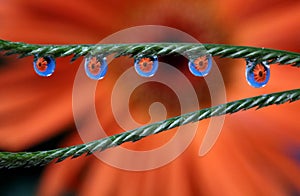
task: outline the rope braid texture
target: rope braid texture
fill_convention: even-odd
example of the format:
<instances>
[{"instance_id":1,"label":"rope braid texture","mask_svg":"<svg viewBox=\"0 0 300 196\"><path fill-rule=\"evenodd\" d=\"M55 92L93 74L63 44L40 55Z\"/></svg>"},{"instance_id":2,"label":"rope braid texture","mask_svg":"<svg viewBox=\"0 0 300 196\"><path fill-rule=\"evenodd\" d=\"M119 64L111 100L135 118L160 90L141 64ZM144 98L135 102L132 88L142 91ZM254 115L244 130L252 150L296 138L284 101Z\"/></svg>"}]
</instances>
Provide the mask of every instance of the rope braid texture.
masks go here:
<instances>
[{"instance_id":1,"label":"rope braid texture","mask_svg":"<svg viewBox=\"0 0 300 196\"><path fill-rule=\"evenodd\" d=\"M156 134L179 126L198 121L215 116L235 113L242 110L247 110L251 108L261 108L276 104L282 104L288 102L293 102L300 99L300 89L291 90L264 95L243 99L185 114L162 121L140 127L136 129L111 136L84 144L51 150L31 152L18 152L14 153L8 152L0 152L0 168L9 168L38 166L47 164L55 160L59 162L69 157L75 158L84 154L89 155L96 151L101 151L130 141L134 142L150 135ZM191 56L199 51L205 51L205 54L209 53L213 56L218 56L226 58L242 58L255 59L258 61L271 61L272 63L287 64L294 66L300 67L300 54L291 52L270 49L241 46L236 46L213 44L196 44L160 43L138 44L120 44L98 45L35 45L23 43L0 40L0 51L6 51L5 55L18 54L21 58L26 56L37 55L51 55L54 57L62 57L74 54L72 61L76 60L79 57L99 53L104 56L112 54L116 57L123 56L127 56L135 57L139 55L154 55L163 56L178 53Z\"/></svg>"},{"instance_id":2,"label":"rope braid texture","mask_svg":"<svg viewBox=\"0 0 300 196\"><path fill-rule=\"evenodd\" d=\"M86 45L37 45L18 42L13 42L2 40L0 40L0 51L6 51L5 55L18 54L20 58L37 54L41 56L50 55L56 58L74 55L71 61L75 61L78 57L99 53L105 56L115 53L115 57L126 56L135 57L140 55L159 56L164 56L172 54L185 54L188 56L198 54L198 51L211 54L213 56L219 56L223 58L243 58L256 59L262 61L270 60L273 63L278 63L283 65L288 64L299 67L300 65L300 54L292 52L271 49L242 46L236 46L217 44L206 44L184 43L155 43L133 44L120 44Z\"/></svg>"}]
</instances>

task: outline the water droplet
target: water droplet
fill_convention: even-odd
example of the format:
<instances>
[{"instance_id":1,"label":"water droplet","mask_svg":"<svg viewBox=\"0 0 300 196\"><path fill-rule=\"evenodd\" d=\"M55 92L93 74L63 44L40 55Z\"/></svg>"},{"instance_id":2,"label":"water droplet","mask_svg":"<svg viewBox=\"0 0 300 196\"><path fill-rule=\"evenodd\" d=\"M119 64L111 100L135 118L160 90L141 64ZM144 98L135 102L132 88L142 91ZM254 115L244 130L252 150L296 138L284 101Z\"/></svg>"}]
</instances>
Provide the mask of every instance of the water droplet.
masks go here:
<instances>
[{"instance_id":1,"label":"water droplet","mask_svg":"<svg viewBox=\"0 0 300 196\"><path fill-rule=\"evenodd\" d=\"M39 75L42 76L46 77L52 75L53 71L54 72L56 64L54 58L50 56L46 56L40 57L36 55L34 58L34 62L33 63L35 72Z\"/></svg>"},{"instance_id":2,"label":"water droplet","mask_svg":"<svg viewBox=\"0 0 300 196\"><path fill-rule=\"evenodd\" d=\"M253 60L246 59L246 77L248 84L256 88L260 88L265 86L269 80L270 76L270 68L269 64L265 61L258 63L255 61L251 61Z\"/></svg>"},{"instance_id":3,"label":"water droplet","mask_svg":"<svg viewBox=\"0 0 300 196\"><path fill-rule=\"evenodd\" d=\"M148 57L144 56L143 56L135 59L134 67L135 67L136 72L140 75L144 77L152 77L156 72L158 68L158 60L157 56Z\"/></svg>"},{"instance_id":4,"label":"water droplet","mask_svg":"<svg viewBox=\"0 0 300 196\"><path fill-rule=\"evenodd\" d=\"M96 56L89 56L85 58L85 62L84 67L85 67L85 71L88 77L95 80L99 80L103 78L105 75L107 71L108 66L107 63L106 58L98 55Z\"/></svg>"},{"instance_id":5,"label":"water droplet","mask_svg":"<svg viewBox=\"0 0 300 196\"><path fill-rule=\"evenodd\" d=\"M197 58L190 60L188 64L189 65L189 69L193 75L202 77L208 75L212 67L212 57L209 53L208 55L201 56Z\"/></svg>"}]
</instances>

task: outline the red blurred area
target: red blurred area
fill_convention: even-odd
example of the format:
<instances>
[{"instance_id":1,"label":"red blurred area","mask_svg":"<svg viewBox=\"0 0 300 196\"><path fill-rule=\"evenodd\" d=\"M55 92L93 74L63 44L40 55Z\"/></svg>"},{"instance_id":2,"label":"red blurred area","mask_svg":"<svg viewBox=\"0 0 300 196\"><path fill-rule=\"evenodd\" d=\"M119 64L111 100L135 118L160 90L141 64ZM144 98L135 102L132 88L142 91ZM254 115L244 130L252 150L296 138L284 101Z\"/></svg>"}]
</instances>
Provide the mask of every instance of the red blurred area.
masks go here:
<instances>
[{"instance_id":1,"label":"red blurred area","mask_svg":"<svg viewBox=\"0 0 300 196\"><path fill-rule=\"evenodd\" d=\"M212 150L205 157L199 157L198 153L205 129L210 120L201 121L196 137L184 153L170 163L160 168L143 172L126 171L109 166L93 156L74 159L47 166L43 172L37 191L37 195L61 195L67 192L73 192L80 195L289 195L300 192L300 166L293 154L299 154L299 134L300 126L297 118L299 114L300 103L295 103L265 108L257 111L253 110L227 116L221 135ZM141 25L163 25L178 29L192 35L202 43L221 43L273 48L300 52L300 1L269 0L265 1L252 0L240 1L236 0L186 1L98 1L94 0L84 1L36 1L11 0L13 1L1 1L0 12L0 38L7 40L47 44L96 43L107 36L125 28ZM46 78L39 77L34 73L32 65L33 58L29 57L22 59L1 56L4 62L0 70L0 137L3 138L0 143L1 151L16 151L25 150L56 136L69 127L75 127L72 112L72 89L75 76L81 60L69 64L70 58L57 58L57 67L53 76ZM265 88L255 89L249 86L245 79L245 62L241 60L217 60L225 81L227 97L228 101L288 89L299 88L299 69L293 67L272 65L270 81ZM98 115L105 126L116 132L122 132L114 120L109 107L110 93L116 78L123 71L115 67L109 71L116 74L106 78L104 87L97 90L96 96ZM146 106L156 99L145 95L145 90L153 88L163 89L163 87L151 85L137 91L134 98L141 101L130 106L133 114L141 123L149 119ZM124 145L127 148L143 150L161 145L174 135L175 130L150 137L138 142ZM203 80L189 76L198 93L199 99L204 99L209 106L208 95ZM166 93L159 101L171 104L167 108L169 117L178 115L178 102ZM66 146L83 143L75 129L60 145Z\"/></svg>"}]
</instances>

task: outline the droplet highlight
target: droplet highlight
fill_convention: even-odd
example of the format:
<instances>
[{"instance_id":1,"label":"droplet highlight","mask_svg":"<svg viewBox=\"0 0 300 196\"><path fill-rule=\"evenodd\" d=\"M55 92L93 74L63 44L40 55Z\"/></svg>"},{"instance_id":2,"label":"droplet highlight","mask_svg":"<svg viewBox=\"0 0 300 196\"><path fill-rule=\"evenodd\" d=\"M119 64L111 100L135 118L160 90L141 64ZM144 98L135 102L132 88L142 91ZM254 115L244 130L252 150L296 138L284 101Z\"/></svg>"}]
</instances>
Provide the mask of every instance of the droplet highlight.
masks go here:
<instances>
[{"instance_id":1,"label":"droplet highlight","mask_svg":"<svg viewBox=\"0 0 300 196\"><path fill-rule=\"evenodd\" d=\"M105 74L106 74L107 70L108 67L107 62L105 57L97 56L89 56L85 58L85 64L84 62L85 71L88 77L94 80L99 80L103 78L104 78Z\"/></svg>"},{"instance_id":2,"label":"droplet highlight","mask_svg":"<svg viewBox=\"0 0 300 196\"><path fill-rule=\"evenodd\" d=\"M51 76L53 73L55 69L56 63L54 58L50 56L46 56L40 57L36 55L34 58L34 62L33 63L35 72L39 75L45 77Z\"/></svg>"},{"instance_id":3,"label":"droplet highlight","mask_svg":"<svg viewBox=\"0 0 300 196\"><path fill-rule=\"evenodd\" d=\"M268 82L270 77L270 68L269 64L265 61L259 63L254 60L246 59L246 78L249 85L256 88L260 88L265 86Z\"/></svg>"},{"instance_id":4,"label":"droplet highlight","mask_svg":"<svg viewBox=\"0 0 300 196\"><path fill-rule=\"evenodd\" d=\"M157 72L158 68L158 60L157 56L147 57L143 56L135 59L135 61L134 66L136 71L140 76L147 77L151 77Z\"/></svg>"},{"instance_id":5,"label":"droplet highlight","mask_svg":"<svg viewBox=\"0 0 300 196\"><path fill-rule=\"evenodd\" d=\"M209 53L208 55L204 55L196 58L189 61L188 66L191 73L196 76L203 77L207 75L210 71L212 67L212 57Z\"/></svg>"}]
</instances>

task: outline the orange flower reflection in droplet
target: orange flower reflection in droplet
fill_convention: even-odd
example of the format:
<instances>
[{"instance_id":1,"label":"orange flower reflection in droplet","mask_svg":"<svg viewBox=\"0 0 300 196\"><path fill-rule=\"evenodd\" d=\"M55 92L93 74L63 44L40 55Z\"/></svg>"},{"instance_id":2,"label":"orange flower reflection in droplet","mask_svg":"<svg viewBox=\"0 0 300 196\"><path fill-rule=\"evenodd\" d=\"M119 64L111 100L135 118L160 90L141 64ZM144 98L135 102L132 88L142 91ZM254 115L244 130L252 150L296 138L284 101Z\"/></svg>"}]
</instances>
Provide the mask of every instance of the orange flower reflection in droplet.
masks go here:
<instances>
[{"instance_id":1,"label":"orange flower reflection in droplet","mask_svg":"<svg viewBox=\"0 0 300 196\"><path fill-rule=\"evenodd\" d=\"M253 70L254 77L255 81L260 82L261 82L265 81L266 77L267 73L266 75L266 70L264 66L260 64L257 64Z\"/></svg>"},{"instance_id":2,"label":"orange flower reflection in droplet","mask_svg":"<svg viewBox=\"0 0 300 196\"><path fill-rule=\"evenodd\" d=\"M199 57L195 60L194 61L195 67L198 71L202 72L206 70L208 66L208 63L207 56L202 56L200 57Z\"/></svg>"},{"instance_id":3,"label":"orange flower reflection in droplet","mask_svg":"<svg viewBox=\"0 0 300 196\"><path fill-rule=\"evenodd\" d=\"M183 154L171 163L158 169L144 172L133 172L116 169L103 163L94 157L83 157L47 166L41 178L38 195L59 195L69 192L74 192L84 195L208 195L287 195L300 190L300 170L298 165L286 151L299 144L299 124L296 119L299 114L299 102L255 111L241 112L235 115L227 116L221 136L212 150L205 157L197 157L204 129L208 124L208 120L203 121L193 142ZM126 27L143 24L157 24L175 27L209 42L229 42L239 45L252 45L299 51L299 23L300 3L293 1L268 0L264 1L213 0L208 2L191 1L183 2L158 1L112 2L106 4L102 1L80 1L73 3L55 0L42 4L36 1L8 1L0 7L0 15L2 19L0 36L4 39L34 43L97 43L99 39ZM1 69L0 76L1 95L0 118L1 138L7 138L0 143L1 148L5 150L23 150L57 134L72 124L72 86L75 73L78 67L78 62L70 66L68 58L57 59L57 73L46 80L33 74L30 59L17 60L11 57L9 65ZM257 90L248 86L244 77L244 66L236 66L229 64L226 70L230 70L232 81L227 86L228 101L254 95L282 90L286 88L297 88L298 73L292 68L272 69L272 78L267 87ZM126 146L141 146L162 141L168 133L163 133ZM113 84L107 77L101 93L97 94L95 99L110 100L108 91ZM104 124L114 130L118 129L109 113L101 118ZM73 135L68 138L64 146L82 143L75 130ZM101 110L109 111L109 104L100 103ZM50 101L40 103L42 98ZM246 62L236 61L239 65ZM266 8L271 3L275 6ZM34 28L41 25L44 28ZM111 68L110 72L118 70ZM195 13L194 10L203 10Z\"/></svg>"},{"instance_id":4,"label":"orange flower reflection in droplet","mask_svg":"<svg viewBox=\"0 0 300 196\"><path fill-rule=\"evenodd\" d=\"M153 61L149 58L141 58L139 63L140 67L140 69L144 72L150 72L152 69L153 65Z\"/></svg>"},{"instance_id":5,"label":"orange flower reflection in droplet","mask_svg":"<svg viewBox=\"0 0 300 196\"><path fill-rule=\"evenodd\" d=\"M36 63L39 70L43 72L44 71L47 69L48 62L42 57L40 57L39 59L38 57L37 63Z\"/></svg>"},{"instance_id":6,"label":"orange flower reflection in droplet","mask_svg":"<svg viewBox=\"0 0 300 196\"><path fill-rule=\"evenodd\" d=\"M88 65L89 70L92 74L96 75L99 74L99 73L101 69L101 65L99 61L98 61L96 57L92 57Z\"/></svg>"}]
</instances>

